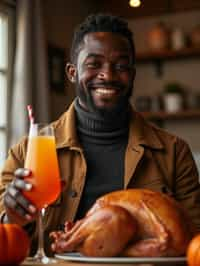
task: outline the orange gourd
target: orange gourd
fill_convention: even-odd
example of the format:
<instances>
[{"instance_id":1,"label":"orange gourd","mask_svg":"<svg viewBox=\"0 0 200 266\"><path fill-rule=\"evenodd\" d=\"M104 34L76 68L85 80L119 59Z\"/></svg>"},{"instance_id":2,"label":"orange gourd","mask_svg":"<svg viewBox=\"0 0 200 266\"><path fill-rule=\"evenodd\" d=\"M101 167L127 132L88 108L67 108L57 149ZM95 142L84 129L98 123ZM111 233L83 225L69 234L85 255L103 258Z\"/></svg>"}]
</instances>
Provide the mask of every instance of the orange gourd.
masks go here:
<instances>
[{"instance_id":1,"label":"orange gourd","mask_svg":"<svg viewBox=\"0 0 200 266\"><path fill-rule=\"evenodd\" d=\"M192 240L190 241L187 251L187 261L189 266L199 266L200 264L200 234L199 234L195 236L194 236Z\"/></svg>"},{"instance_id":2,"label":"orange gourd","mask_svg":"<svg viewBox=\"0 0 200 266\"><path fill-rule=\"evenodd\" d=\"M30 246L30 241L28 236L26 232L19 225L15 224L0 224L0 265L3 264L18 264L22 262L28 255Z\"/></svg>"}]
</instances>

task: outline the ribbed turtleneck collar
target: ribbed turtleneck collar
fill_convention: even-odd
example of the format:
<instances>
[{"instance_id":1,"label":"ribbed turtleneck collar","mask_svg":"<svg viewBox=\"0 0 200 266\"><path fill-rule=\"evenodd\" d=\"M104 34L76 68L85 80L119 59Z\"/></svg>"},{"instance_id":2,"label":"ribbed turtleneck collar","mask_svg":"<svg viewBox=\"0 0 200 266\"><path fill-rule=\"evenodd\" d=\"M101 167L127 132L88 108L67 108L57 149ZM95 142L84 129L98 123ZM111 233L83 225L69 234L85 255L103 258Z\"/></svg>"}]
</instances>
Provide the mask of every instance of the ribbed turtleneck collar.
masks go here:
<instances>
[{"instance_id":1,"label":"ribbed turtleneck collar","mask_svg":"<svg viewBox=\"0 0 200 266\"><path fill-rule=\"evenodd\" d=\"M88 112L81 107L77 99L76 98L75 103L75 109L76 113L78 130L79 134L80 137L85 139L86 137L89 142L101 142L105 143L105 142L109 141L109 143L117 141L119 137L120 138L124 136L127 136L128 132L128 125L129 117L128 112L129 114L129 108L119 115L117 115L116 119L105 118L95 113Z\"/></svg>"}]
</instances>

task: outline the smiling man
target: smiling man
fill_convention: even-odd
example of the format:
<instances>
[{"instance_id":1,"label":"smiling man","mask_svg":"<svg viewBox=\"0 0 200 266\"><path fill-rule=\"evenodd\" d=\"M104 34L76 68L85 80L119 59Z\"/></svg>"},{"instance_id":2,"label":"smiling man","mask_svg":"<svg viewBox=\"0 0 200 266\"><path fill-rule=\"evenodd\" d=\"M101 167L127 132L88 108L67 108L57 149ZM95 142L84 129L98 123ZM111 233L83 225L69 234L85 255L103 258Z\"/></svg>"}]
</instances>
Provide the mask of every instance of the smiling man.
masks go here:
<instances>
[{"instance_id":1,"label":"smiling man","mask_svg":"<svg viewBox=\"0 0 200 266\"><path fill-rule=\"evenodd\" d=\"M115 115L122 112L128 107L128 103L132 90L132 86L135 74L134 59L134 51L129 41L125 38L115 33L107 32L95 32L93 33L89 33L84 36L79 54L75 60L74 64L67 64L67 70L68 76L71 81L77 83L76 90L80 105L86 110L92 112L99 113L99 115L105 113L105 117L111 114Z\"/></svg>"},{"instance_id":2,"label":"smiling man","mask_svg":"<svg viewBox=\"0 0 200 266\"><path fill-rule=\"evenodd\" d=\"M75 31L71 51L71 62L67 64L66 71L68 78L75 85L77 97L66 112L56 121L52 123L55 129L56 141L61 177L65 184L62 193L56 202L48 207L45 219L46 239L49 243L48 236L49 232L58 230L64 224L66 220L71 221L82 218L98 197L109 192L129 188L145 188L166 193L180 202L196 226L200 231L200 189L197 169L188 146L182 139L154 126L146 121L129 103L129 99L132 93L135 74L135 51L132 33L124 20L114 16L103 14L96 14L88 17ZM26 151L27 139L23 140L10 149L9 156L6 162L1 175L1 194L0 209L2 222L16 222L26 227L33 236L34 229L33 224L37 212L36 207L23 196L23 191L26 187L26 182L18 179L31 174L28 170L20 169L24 164Z\"/></svg>"},{"instance_id":3,"label":"smiling man","mask_svg":"<svg viewBox=\"0 0 200 266\"><path fill-rule=\"evenodd\" d=\"M72 63L67 63L66 70L69 80L75 83L77 98L74 105L76 114L77 128L77 133L83 149L87 164L87 171L85 185L83 191L76 218L81 218L98 197L108 192L125 187L123 178L124 172L124 161L126 148L128 140L129 108L129 99L131 95L133 83L135 75L135 53L131 33L126 27L126 23L114 17L99 15L89 17L85 24L85 28L80 28L75 35L72 47L71 56ZM110 31L110 26L116 23L119 24L124 35L118 34L113 27L113 32ZM103 27L101 31L95 31L95 27L91 23L95 18ZM87 29L88 26L90 30L86 33L83 29ZM82 42L78 41L81 35Z\"/></svg>"}]
</instances>

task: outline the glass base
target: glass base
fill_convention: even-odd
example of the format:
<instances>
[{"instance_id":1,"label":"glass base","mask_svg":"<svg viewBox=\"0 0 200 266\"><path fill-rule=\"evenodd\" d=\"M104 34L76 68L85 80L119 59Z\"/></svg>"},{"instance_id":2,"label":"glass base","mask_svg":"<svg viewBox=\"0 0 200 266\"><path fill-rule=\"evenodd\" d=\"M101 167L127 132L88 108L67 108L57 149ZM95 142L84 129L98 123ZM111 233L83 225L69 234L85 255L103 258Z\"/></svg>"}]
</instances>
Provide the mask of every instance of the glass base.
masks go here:
<instances>
[{"instance_id":1,"label":"glass base","mask_svg":"<svg viewBox=\"0 0 200 266\"><path fill-rule=\"evenodd\" d=\"M45 256L33 256L35 257L30 257L26 258L25 262L24 260L24 265L28 265L41 264L53 264L59 262L54 258L53 258Z\"/></svg>"}]
</instances>

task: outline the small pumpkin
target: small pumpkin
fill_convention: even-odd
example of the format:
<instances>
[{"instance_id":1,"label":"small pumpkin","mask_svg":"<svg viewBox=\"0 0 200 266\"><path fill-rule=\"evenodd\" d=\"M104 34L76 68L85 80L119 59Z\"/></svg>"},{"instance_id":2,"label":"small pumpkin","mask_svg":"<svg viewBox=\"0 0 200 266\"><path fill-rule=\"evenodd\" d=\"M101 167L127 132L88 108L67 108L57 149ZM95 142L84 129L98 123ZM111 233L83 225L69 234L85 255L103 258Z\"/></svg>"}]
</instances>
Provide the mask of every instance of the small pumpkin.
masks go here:
<instances>
[{"instance_id":1,"label":"small pumpkin","mask_svg":"<svg viewBox=\"0 0 200 266\"><path fill-rule=\"evenodd\" d=\"M28 235L23 228L16 224L0 224L0 264L18 264L22 262L28 255L30 246L30 241Z\"/></svg>"},{"instance_id":2,"label":"small pumpkin","mask_svg":"<svg viewBox=\"0 0 200 266\"><path fill-rule=\"evenodd\" d=\"M194 236L192 240L190 241L187 251L187 261L189 266L199 266L200 264L200 234L199 234L195 236Z\"/></svg>"}]
</instances>

